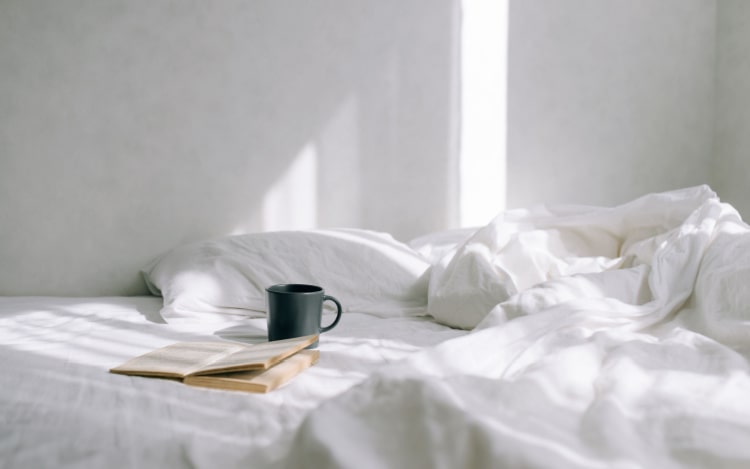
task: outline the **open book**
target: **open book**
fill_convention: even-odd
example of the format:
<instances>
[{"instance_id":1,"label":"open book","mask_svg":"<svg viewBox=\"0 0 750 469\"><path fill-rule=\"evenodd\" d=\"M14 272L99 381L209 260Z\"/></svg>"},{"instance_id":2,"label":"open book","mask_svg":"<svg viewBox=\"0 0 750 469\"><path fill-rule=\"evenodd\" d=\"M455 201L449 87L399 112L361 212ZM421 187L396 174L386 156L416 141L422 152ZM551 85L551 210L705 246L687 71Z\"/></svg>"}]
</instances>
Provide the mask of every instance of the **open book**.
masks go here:
<instances>
[{"instance_id":1,"label":"open book","mask_svg":"<svg viewBox=\"0 0 750 469\"><path fill-rule=\"evenodd\" d=\"M262 370L206 375L192 375L184 378L183 382L190 385L203 387L264 393L268 392L284 384L298 374L318 361L319 355L319 350L303 350L266 370Z\"/></svg>"},{"instance_id":2,"label":"open book","mask_svg":"<svg viewBox=\"0 0 750 469\"><path fill-rule=\"evenodd\" d=\"M145 353L111 369L112 373L140 376L149 376L181 379L187 384L227 389L233 389L260 392L266 392L281 385L317 361L320 353L316 350L301 350L317 341L317 335L302 337L249 345L230 342L179 342Z\"/></svg>"}]
</instances>

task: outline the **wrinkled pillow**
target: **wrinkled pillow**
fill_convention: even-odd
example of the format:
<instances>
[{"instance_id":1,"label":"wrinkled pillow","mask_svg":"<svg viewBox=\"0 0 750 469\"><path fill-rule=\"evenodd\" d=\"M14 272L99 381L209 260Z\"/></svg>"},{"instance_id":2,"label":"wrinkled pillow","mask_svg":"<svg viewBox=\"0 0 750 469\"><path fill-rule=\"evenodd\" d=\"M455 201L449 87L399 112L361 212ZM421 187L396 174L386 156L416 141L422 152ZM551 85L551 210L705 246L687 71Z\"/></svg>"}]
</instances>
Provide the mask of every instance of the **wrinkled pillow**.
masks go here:
<instances>
[{"instance_id":1,"label":"wrinkled pillow","mask_svg":"<svg viewBox=\"0 0 750 469\"><path fill-rule=\"evenodd\" d=\"M526 289L557 278L653 264L673 236L673 230L694 230L689 218L710 204L718 203L717 195L706 185L667 192L649 194L613 208L605 207L566 205L544 205L502 212L490 223L477 231L456 249L448 250L432 268L428 296L428 313L442 324L464 329L473 329L498 305ZM666 279L654 277L653 282L662 282L661 288L668 288Z\"/></svg>"},{"instance_id":2,"label":"wrinkled pillow","mask_svg":"<svg viewBox=\"0 0 750 469\"><path fill-rule=\"evenodd\" d=\"M337 297L345 310L388 316L420 315L426 312L429 263L411 248L385 233L353 229L269 232L238 235L194 243L178 247L158 257L141 271L151 294L164 297L164 306L161 312L164 319L201 316L211 313L262 316L266 310L265 289L270 285L282 283L306 283L322 286L327 295Z\"/></svg>"}]
</instances>

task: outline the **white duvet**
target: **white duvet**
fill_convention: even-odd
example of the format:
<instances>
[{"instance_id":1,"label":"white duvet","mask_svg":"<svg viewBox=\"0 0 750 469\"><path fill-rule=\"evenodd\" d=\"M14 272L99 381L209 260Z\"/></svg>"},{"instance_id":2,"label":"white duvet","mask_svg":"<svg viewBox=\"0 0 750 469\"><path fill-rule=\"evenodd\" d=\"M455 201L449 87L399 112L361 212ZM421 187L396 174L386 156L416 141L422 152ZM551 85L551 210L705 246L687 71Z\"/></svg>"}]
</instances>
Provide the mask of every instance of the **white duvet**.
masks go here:
<instances>
[{"instance_id":1,"label":"white duvet","mask_svg":"<svg viewBox=\"0 0 750 469\"><path fill-rule=\"evenodd\" d=\"M314 459L316 467L599 467L603 468L750 467L750 377L745 351L750 340L750 231L732 207L721 203L707 186L650 195L616 208L568 207L527 210L505 213L444 256L432 274L429 310L442 321L462 327L478 326L472 333L411 356L313 411L304 422L290 450L296 464Z\"/></svg>"},{"instance_id":2,"label":"white duvet","mask_svg":"<svg viewBox=\"0 0 750 469\"><path fill-rule=\"evenodd\" d=\"M26 312L18 300L0 301L0 347L4 348L0 377L3 424L0 430L0 455L6 467L330 467L334 468L583 467L619 468L750 467L750 372L745 352L750 338L750 231L730 205L722 204L708 187L698 187L661 194L653 194L618 207L544 207L504 213L485 227L430 245L429 236L412 245L435 258L430 281L428 309L438 321L470 332L443 326L423 318L380 318L352 313L321 341L321 362L275 393L259 396L191 388L170 382L107 375L104 370L142 349L205 334L206 324L154 324L147 319L159 308L144 298L117 308L118 302L43 305L31 298ZM252 322L216 325L219 335L249 336L263 326Z\"/></svg>"}]
</instances>

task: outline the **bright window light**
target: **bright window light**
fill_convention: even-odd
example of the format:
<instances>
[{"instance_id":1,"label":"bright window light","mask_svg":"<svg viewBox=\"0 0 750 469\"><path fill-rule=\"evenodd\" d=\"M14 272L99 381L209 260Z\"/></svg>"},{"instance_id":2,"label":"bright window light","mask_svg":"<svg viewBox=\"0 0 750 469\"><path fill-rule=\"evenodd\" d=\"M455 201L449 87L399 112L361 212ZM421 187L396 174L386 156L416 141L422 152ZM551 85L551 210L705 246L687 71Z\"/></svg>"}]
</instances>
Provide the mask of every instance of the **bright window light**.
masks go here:
<instances>
[{"instance_id":1,"label":"bright window light","mask_svg":"<svg viewBox=\"0 0 750 469\"><path fill-rule=\"evenodd\" d=\"M507 75L508 11L508 0L464 0L462 5L461 78L461 98L462 102L460 163L460 221L462 226L478 226L486 224L499 212L505 208L506 198L506 121Z\"/></svg>"}]
</instances>

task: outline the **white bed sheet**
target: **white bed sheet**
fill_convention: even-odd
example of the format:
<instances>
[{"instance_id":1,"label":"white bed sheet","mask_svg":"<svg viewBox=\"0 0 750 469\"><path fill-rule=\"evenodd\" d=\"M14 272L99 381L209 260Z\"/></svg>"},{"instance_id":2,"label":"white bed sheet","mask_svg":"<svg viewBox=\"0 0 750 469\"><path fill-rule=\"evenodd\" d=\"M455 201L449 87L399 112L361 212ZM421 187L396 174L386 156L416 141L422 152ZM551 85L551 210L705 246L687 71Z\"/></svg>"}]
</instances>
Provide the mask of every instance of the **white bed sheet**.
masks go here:
<instances>
[{"instance_id":1,"label":"white bed sheet","mask_svg":"<svg viewBox=\"0 0 750 469\"><path fill-rule=\"evenodd\" d=\"M429 346L464 333L421 318L380 318L366 314L346 313L337 327L321 337L321 361L283 387L266 395L195 388L174 381L109 374L107 370L131 357L175 341L214 338L252 342L265 340L265 319L229 319L213 322L191 320L163 322L158 314L162 298L146 297L84 298L0 298L0 416L0 466L7 468L76 467L265 467L282 462L290 439L308 411L365 379L371 372Z\"/></svg>"},{"instance_id":2,"label":"white bed sheet","mask_svg":"<svg viewBox=\"0 0 750 469\"><path fill-rule=\"evenodd\" d=\"M750 227L706 186L648 196L616 208L570 207L504 214L471 236L437 236L441 249L430 249L428 236L415 244L437 256L430 284L430 306L439 319L475 329L470 332L447 328L424 318L380 318L359 314L345 315L338 327L321 338L321 362L281 390L262 396L190 388L175 382L108 375L106 369L132 356L171 341L202 338L215 333L227 338L258 340L263 334L263 320L156 324L159 299L0 299L0 401L4 420L0 436L0 455L8 467L137 467L496 468L750 468L750 288Z\"/></svg>"}]
</instances>

